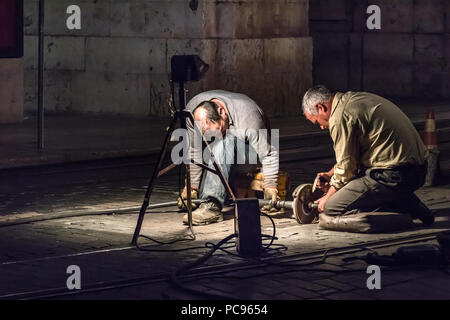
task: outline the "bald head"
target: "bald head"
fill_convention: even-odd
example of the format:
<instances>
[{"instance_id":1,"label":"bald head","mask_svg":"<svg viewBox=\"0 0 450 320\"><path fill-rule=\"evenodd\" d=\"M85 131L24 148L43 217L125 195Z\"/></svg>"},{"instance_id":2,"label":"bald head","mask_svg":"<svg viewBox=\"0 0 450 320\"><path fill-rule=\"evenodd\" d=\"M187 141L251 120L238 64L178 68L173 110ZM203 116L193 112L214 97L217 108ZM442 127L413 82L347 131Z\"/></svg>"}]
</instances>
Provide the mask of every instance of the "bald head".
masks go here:
<instances>
[{"instance_id":1,"label":"bald head","mask_svg":"<svg viewBox=\"0 0 450 320\"><path fill-rule=\"evenodd\" d=\"M208 121L218 121L221 119L219 114L218 111L218 105L215 103L211 101L202 101L194 110L194 118L197 117L203 118Z\"/></svg>"},{"instance_id":2,"label":"bald head","mask_svg":"<svg viewBox=\"0 0 450 320\"><path fill-rule=\"evenodd\" d=\"M226 110L222 105L214 103L213 101L204 101L199 104L193 111L193 116L195 121L200 123L203 133L208 130L217 130L225 134L226 129L228 129L228 116Z\"/></svg>"}]
</instances>

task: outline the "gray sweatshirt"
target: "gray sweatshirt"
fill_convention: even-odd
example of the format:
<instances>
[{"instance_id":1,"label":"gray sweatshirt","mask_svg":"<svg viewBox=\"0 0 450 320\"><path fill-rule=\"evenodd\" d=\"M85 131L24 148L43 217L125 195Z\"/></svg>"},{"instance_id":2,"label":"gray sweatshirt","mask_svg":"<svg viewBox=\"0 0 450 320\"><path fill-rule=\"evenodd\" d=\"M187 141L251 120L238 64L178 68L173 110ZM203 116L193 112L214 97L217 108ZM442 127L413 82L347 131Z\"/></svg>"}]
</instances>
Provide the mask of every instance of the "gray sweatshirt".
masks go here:
<instances>
[{"instance_id":1,"label":"gray sweatshirt","mask_svg":"<svg viewBox=\"0 0 450 320\"><path fill-rule=\"evenodd\" d=\"M276 187L278 178L279 164L278 143L271 145L270 126L269 122L264 113L253 100L243 94L230 92L222 90L213 90L198 94L191 99L186 106L186 110L193 111L201 102L210 100L215 98L221 101L225 104L229 118L229 127L237 138L246 141L257 153L262 165L262 172L264 176L264 187ZM191 122L187 120L187 125L191 142L189 152L190 157L197 162L202 162L202 148L192 143L193 139L193 126ZM192 186L198 188L200 183L202 168L195 165L190 165ZM266 134L261 134L260 129L268 129ZM271 139L278 139L278 134Z\"/></svg>"}]
</instances>

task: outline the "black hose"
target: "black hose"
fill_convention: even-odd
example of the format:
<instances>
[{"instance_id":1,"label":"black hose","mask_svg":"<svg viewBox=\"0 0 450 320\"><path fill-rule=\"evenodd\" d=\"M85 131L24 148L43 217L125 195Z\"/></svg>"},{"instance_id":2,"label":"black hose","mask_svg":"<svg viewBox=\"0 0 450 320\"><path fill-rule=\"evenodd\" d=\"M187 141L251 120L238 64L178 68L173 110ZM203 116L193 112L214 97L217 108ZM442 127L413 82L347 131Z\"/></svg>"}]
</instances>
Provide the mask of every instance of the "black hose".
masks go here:
<instances>
[{"instance_id":1,"label":"black hose","mask_svg":"<svg viewBox=\"0 0 450 320\"><path fill-rule=\"evenodd\" d=\"M226 243L237 236L237 234L231 234L217 243L218 244L212 244L210 251L209 251L198 259L193 262L186 265L178 269L173 272L170 278L171 282L178 288L184 291L189 292L193 294L202 296L207 297L210 299L219 299L221 300L226 299L231 300L235 300L235 298L231 296L225 295L217 295L199 291L188 287L183 284L177 277L193 268L206 262L213 254L217 250Z\"/></svg>"}]
</instances>

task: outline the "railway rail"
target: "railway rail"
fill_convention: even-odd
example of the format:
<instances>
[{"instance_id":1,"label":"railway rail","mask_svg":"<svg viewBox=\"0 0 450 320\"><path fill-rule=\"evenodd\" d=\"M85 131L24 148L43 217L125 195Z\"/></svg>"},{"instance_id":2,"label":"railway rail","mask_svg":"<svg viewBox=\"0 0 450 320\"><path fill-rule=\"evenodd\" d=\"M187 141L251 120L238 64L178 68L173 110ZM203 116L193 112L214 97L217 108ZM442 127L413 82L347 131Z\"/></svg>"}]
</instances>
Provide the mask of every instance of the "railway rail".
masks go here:
<instances>
[{"instance_id":1,"label":"railway rail","mask_svg":"<svg viewBox=\"0 0 450 320\"><path fill-rule=\"evenodd\" d=\"M198 267L179 277L180 280L194 280L209 277L215 277L235 271L246 270L254 270L258 269L263 265L277 265L281 267L294 267L298 264L298 271L302 271L305 267L301 263L307 261L308 265L313 262L324 262L324 257L339 256L358 253L369 249L372 250L395 246L404 245L421 242L426 242L433 241L440 232L431 232L423 234L416 234L399 237L393 239L370 241L363 244L351 245L337 248L317 250L309 252L296 254L286 254L281 256L264 258L259 260L251 259L246 259L241 262ZM167 272L150 274L148 276L124 279L112 279L107 281L95 282L84 284L82 289L78 290L68 290L67 287L58 287L20 292L13 292L0 295L0 299L22 299L26 300L33 299L53 299L77 296L85 294L102 292L112 290L130 287L137 287L155 283L168 282L172 274ZM0 271L2 266L14 264L31 263L41 261L61 259L84 255L103 254L120 250L133 250L137 248L133 246L121 247L70 254L51 257L41 257L33 259L16 261L8 261L0 263ZM342 271L330 271L335 273L344 272L356 272L360 270L348 270ZM317 268L316 271L331 272L328 270Z\"/></svg>"}]
</instances>

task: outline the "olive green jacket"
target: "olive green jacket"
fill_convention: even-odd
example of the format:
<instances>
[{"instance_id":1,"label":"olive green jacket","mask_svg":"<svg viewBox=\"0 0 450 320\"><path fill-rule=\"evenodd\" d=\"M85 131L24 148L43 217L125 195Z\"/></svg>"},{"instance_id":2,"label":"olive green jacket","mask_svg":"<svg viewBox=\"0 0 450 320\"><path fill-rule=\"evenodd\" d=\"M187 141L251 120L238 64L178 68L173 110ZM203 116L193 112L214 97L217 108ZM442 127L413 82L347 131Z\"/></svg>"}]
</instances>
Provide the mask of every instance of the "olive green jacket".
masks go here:
<instances>
[{"instance_id":1,"label":"olive green jacket","mask_svg":"<svg viewBox=\"0 0 450 320\"><path fill-rule=\"evenodd\" d=\"M407 116L392 102L377 95L365 92L348 92L344 93L338 92L334 97L332 104L332 109L329 121L329 131L334 144L336 163L330 184L339 189L356 177L359 171L370 168L391 168L406 164L424 164L427 150L414 126Z\"/></svg>"}]
</instances>

